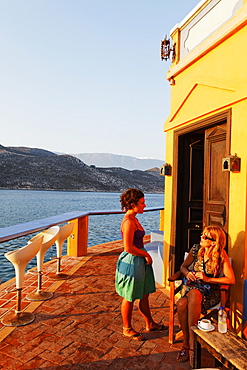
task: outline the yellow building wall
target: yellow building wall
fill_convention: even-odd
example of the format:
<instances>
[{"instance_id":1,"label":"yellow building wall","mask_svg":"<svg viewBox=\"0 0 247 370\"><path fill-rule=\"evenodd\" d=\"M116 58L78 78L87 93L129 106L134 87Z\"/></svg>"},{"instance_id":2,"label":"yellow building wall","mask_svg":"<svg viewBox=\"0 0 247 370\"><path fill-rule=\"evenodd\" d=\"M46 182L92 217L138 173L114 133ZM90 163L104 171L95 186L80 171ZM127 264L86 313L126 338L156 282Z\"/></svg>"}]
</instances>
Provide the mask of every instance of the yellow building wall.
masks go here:
<instances>
[{"instance_id":1,"label":"yellow building wall","mask_svg":"<svg viewBox=\"0 0 247 370\"><path fill-rule=\"evenodd\" d=\"M164 221L165 219L164 228L164 264L163 285L167 287L167 279L169 276L169 257L170 253L171 235L171 225L172 203L172 199L173 177L173 173L172 176L165 176L165 189L164 212ZM173 131L168 131L166 137L166 142L169 144L166 148L166 162L170 164L173 169Z\"/></svg>"},{"instance_id":2,"label":"yellow building wall","mask_svg":"<svg viewBox=\"0 0 247 370\"><path fill-rule=\"evenodd\" d=\"M246 192L247 187L246 180L247 173L246 169L247 147L247 127L246 123L247 115L247 101L245 100L233 106L232 113L231 144L231 152L236 153L241 159L241 169L240 173L230 173L230 180L229 207L229 239L228 254L232 259L232 263L235 274L236 280L235 286L231 288L231 297L233 313L233 325L237 331L241 329L243 306L243 287L244 279L246 279L245 264L245 256L247 249L245 245L246 243L246 205L247 201Z\"/></svg>"},{"instance_id":3,"label":"yellow building wall","mask_svg":"<svg viewBox=\"0 0 247 370\"><path fill-rule=\"evenodd\" d=\"M241 99L246 98L247 86L247 72L246 68L247 58L247 48L241 48L241 58L236 58L240 51L240 48L247 36L247 26L232 37L221 44L184 71L175 77L175 84L171 90L171 113L165 124L165 131L178 127L186 122L199 118L209 113L211 113L228 106Z\"/></svg>"},{"instance_id":4,"label":"yellow building wall","mask_svg":"<svg viewBox=\"0 0 247 370\"><path fill-rule=\"evenodd\" d=\"M213 36L204 41L200 48L205 51L208 46L208 52L204 52L196 61L180 71L177 65L172 65L168 74L168 78L174 75L175 84L171 89L171 107L170 114L165 123L166 139L166 161L173 166L174 140L174 130L193 123L227 109L231 109L232 113L231 119L230 154L237 154L241 159L241 173L230 173L229 206L229 247L228 251L233 260L233 267L236 277L236 285L231 291L231 296L234 307L235 315L233 319L236 330L241 323L243 307L243 282L247 277L247 271L244 270L247 250L245 233L247 221L246 215L247 211L247 185L247 165L246 161L247 153L247 50L245 46L247 37L247 25L239 27L232 32L233 21L231 19L231 27L227 24L215 32ZM173 181L173 175L165 178L165 210L164 243L166 252L164 258L164 285L167 285L170 248L171 244L172 202L172 193L177 185ZM225 34L228 26L231 34L212 48L211 39L219 38L223 28ZM246 25L247 23L247 2L235 17L246 15Z\"/></svg>"}]
</instances>

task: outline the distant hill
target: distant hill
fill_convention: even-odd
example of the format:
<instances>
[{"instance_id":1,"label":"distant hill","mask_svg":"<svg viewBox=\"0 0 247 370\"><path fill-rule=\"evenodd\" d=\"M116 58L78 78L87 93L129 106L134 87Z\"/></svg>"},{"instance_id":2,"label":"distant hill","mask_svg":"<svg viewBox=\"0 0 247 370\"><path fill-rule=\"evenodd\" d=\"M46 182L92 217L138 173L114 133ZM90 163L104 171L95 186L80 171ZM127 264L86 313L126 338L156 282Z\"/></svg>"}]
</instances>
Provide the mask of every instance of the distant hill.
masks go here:
<instances>
[{"instance_id":1,"label":"distant hill","mask_svg":"<svg viewBox=\"0 0 247 370\"><path fill-rule=\"evenodd\" d=\"M147 170L154 167L161 167L164 163L164 161L158 159L144 158L138 158L130 156L119 155L108 153L82 153L78 154L70 154L78 158L88 165L94 165L97 167L119 167L131 170L139 169L140 170Z\"/></svg>"},{"instance_id":2,"label":"distant hill","mask_svg":"<svg viewBox=\"0 0 247 370\"><path fill-rule=\"evenodd\" d=\"M159 175L159 168L157 167L146 171L136 170L132 171L118 167L111 167L105 168L87 165L78 158L70 155L60 155L44 150L35 148L15 147L5 147L0 145L0 189L23 189L46 190L88 191L121 192L129 188L136 187L147 193L162 193L164 190L164 177Z\"/></svg>"},{"instance_id":3,"label":"distant hill","mask_svg":"<svg viewBox=\"0 0 247 370\"><path fill-rule=\"evenodd\" d=\"M1 152L21 154L25 155L40 156L55 156L56 154L50 151L49 151L42 149L35 148L21 147L5 147L1 145L0 146L0 150Z\"/></svg>"}]
</instances>

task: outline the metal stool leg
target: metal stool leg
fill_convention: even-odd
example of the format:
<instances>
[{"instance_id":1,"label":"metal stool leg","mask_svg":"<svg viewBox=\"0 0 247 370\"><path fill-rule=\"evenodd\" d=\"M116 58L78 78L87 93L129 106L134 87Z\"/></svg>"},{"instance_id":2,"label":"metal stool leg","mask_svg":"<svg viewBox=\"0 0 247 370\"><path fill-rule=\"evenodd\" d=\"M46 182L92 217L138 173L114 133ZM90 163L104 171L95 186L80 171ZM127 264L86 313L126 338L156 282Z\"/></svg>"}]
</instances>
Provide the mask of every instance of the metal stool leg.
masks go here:
<instances>
[{"instance_id":1,"label":"metal stool leg","mask_svg":"<svg viewBox=\"0 0 247 370\"><path fill-rule=\"evenodd\" d=\"M31 293L25 297L29 300L34 301L40 301L47 300L51 298L52 298L53 294L52 292L44 291L42 289L42 270L44 258L44 256L46 252L54 243L57 237L58 231L59 233L59 228L58 226L54 226L44 231L37 235L33 238L30 241L34 240L41 235L43 236L43 240L42 245L38 254L37 255L38 280L37 285L37 290Z\"/></svg>"},{"instance_id":2,"label":"metal stool leg","mask_svg":"<svg viewBox=\"0 0 247 370\"><path fill-rule=\"evenodd\" d=\"M1 321L3 325L8 326L20 326L25 325L30 323L35 319L35 315L32 313L26 312L22 312L21 309L21 302L22 288L18 288L20 289L17 289L17 303L15 313L10 313L5 315Z\"/></svg>"},{"instance_id":3,"label":"metal stool leg","mask_svg":"<svg viewBox=\"0 0 247 370\"><path fill-rule=\"evenodd\" d=\"M9 313L4 316L1 321L3 325L10 326L20 326L25 325L31 323L35 319L35 315L33 313L25 312L21 311L21 303L22 289L24 277L25 269L28 262L37 254L41 247L43 239L43 235L35 239L36 240L29 244L21 248L14 251L8 252L4 255L13 265L15 269L16 277L16 282L17 300L16 309L14 313Z\"/></svg>"},{"instance_id":4,"label":"metal stool leg","mask_svg":"<svg viewBox=\"0 0 247 370\"><path fill-rule=\"evenodd\" d=\"M49 278L53 280L62 280L67 279L71 276L70 275L63 273L61 273L61 261L62 249L64 241L70 236L72 232L74 227L74 223L69 223L60 227L56 242L57 252L57 269L56 273L50 274L49 273Z\"/></svg>"},{"instance_id":5,"label":"metal stool leg","mask_svg":"<svg viewBox=\"0 0 247 370\"><path fill-rule=\"evenodd\" d=\"M40 301L47 300L51 298L52 298L53 294L52 292L44 291L42 291L42 271L39 271L38 274L38 286L36 291L31 293L26 297L28 300L35 301Z\"/></svg>"}]
</instances>

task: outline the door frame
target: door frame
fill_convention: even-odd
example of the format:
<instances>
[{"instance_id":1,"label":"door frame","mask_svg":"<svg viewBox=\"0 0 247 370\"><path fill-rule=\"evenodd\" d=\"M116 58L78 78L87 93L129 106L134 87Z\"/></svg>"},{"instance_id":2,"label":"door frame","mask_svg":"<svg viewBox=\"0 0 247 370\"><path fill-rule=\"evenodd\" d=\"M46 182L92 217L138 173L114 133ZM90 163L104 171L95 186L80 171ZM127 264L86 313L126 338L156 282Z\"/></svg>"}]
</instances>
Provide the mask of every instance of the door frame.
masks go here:
<instances>
[{"instance_id":1,"label":"door frame","mask_svg":"<svg viewBox=\"0 0 247 370\"><path fill-rule=\"evenodd\" d=\"M177 200L178 168L178 162L179 138L181 135L188 134L201 129L205 129L216 126L225 122L226 126L226 145L227 151L230 156L230 148L231 126L231 120L232 112L231 108L216 114L210 116L174 130L174 134L173 138L174 140L173 161L173 170L172 193L172 198L171 221L171 227L170 252L169 261L170 269L169 273L172 274L175 272L175 263L176 239L177 227L176 223L177 209Z\"/></svg>"}]
</instances>

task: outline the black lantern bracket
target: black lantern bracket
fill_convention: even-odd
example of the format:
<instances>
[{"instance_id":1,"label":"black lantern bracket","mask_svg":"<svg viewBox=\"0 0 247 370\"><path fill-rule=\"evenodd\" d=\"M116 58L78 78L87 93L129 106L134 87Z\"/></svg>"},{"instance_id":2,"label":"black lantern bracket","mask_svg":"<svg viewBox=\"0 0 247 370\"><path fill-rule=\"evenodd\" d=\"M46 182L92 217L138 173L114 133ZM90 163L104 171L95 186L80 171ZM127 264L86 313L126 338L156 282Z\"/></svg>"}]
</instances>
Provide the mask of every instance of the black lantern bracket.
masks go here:
<instances>
[{"instance_id":1,"label":"black lantern bracket","mask_svg":"<svg viewBox=\"0 0 247 370\"><path fill-rule=\"evenodd\" d=\"M171 58L170 57L172 54L172 62L174 62L176 55L175 49L176 45L176 43L175 42L173 46L171 46L171 42L170 39L166 38L168 37L166 35L165 37L161 42L161 58L162 62L164 60L166 61Z\"/></svg>"}]
</instances>

